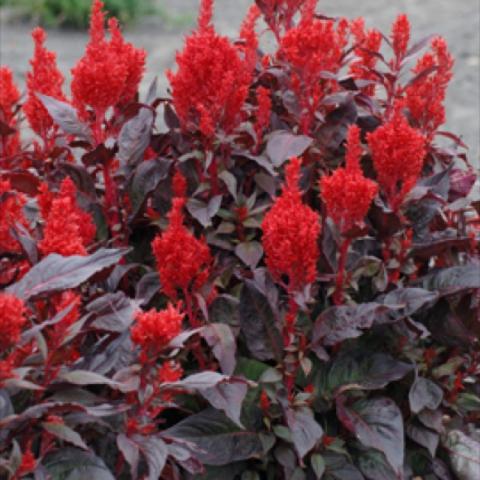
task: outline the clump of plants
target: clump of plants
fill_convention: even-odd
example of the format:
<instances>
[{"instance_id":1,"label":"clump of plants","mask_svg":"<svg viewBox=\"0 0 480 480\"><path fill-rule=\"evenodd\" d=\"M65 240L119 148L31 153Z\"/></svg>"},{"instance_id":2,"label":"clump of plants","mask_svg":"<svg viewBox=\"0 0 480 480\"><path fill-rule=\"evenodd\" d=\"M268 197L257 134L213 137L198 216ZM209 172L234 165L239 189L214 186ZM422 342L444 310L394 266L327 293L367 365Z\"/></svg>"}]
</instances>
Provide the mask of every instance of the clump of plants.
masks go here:
<instances>
[{"instance_id":1,"label":"clump of plants","mask_svg":"<svg viewBox=\"0 0 480 480\"><path fill-rule=\"evenodd\" d=\"M88 26L89 22L89 15L91 4L91 0L1 0L0 5L8 5L13 6L25 12L25 14L44 25L53 26L58 26L74 28L84 28ZM105 7L109 14L116 17L123 23L131 23L153 8L150 0L104 0Z\"/></svg>"},{"instance_id":2,"label":"clump of plants","mask_svg":"<svg viewBox=\"0 0 480 480\"><path fill-rule=\"evenodd\" d=\"M454 62L442 37L412 41L407 17L399 15L388 35L366 28L363 19L333 19L316 12L316 1L257 1L250 10L235 41L217 34L212 21L213 1L202 0L198 23L178 54L176 67L168 73L170 96L160 98L153 83L144 99L137 94L145 66L145 53L125 41L115 18L106 22L102 2L93 1L89 40L84 55L72 69L71 93L67 94L43 29L33 30L34 50L23 100L7 67L0 68L0 469L2 478L203 479L279 480L284 479L477 479L480 411L480 317L479 200L470 193L476 177L460 138L442 129L445 119L444 101ZM278 49L265 55L255 25L261 16L276 39ZM33 142L22 139L27 127L37 134Z\"/></svg>"}]
</instances>

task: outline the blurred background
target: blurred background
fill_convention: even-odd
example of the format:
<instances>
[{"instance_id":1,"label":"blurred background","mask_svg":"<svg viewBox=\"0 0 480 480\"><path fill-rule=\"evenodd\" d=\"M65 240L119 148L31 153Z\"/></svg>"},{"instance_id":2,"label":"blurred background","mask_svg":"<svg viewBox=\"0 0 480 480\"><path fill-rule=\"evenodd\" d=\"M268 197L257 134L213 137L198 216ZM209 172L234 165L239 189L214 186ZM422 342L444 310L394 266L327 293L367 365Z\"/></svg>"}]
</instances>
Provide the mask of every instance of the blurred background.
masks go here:
<instances>
[{"instance_id":1,"label":"blurred background","mask_svg":"<svg viewBox=\"0 0 480 480\"><path fill-rule=\"evenodd\" d=\"M418 39L432 33L440 34L445 37L455 58L455 76L448 93L447 109L448 129L463 136L464 140L470 147L470 157L478 167L480 146L480 0L320 0L318 9L328 15L354 17L364 16L367 24L388 33L391 24L398 13L408 13L412 26L412 37ZM56 51L60 69L66 74L82 54L87 37L86 31L91 0L0 0L0 64L11 66L18 83L22 88L32 50L32 43L28 34L34 25L48 26L47 48ZM142 86L144 92L147 88L156 75L163 91L167 87L163 72L174 65L175 51L181 49L183 38L194 25L200 0L104 0L109 11L120 19L124 25L127 39L148 51L147 73ZM235 37L239 26L252 0L216 0L216 26L221 33Z\"/></svg>"}]
</instances>

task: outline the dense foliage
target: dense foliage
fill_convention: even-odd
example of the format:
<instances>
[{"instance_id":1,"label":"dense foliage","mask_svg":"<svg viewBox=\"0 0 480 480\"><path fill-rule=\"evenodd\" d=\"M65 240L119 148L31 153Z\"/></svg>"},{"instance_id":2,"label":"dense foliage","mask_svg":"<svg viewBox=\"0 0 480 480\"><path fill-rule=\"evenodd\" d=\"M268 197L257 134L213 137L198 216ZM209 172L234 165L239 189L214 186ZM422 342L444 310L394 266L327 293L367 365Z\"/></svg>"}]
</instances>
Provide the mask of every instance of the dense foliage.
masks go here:
<instances>
[{"instance_id":1,"label":"dense foliage","mask_svg":"<svg viewBox=\"0 0 480 480\"><path fill-rule=\"evenodd\" d=\"M6 5L13 6L44 25L80 28L87 27L89 22L89 15L91 4L91 0L0 0L0 5ZM123 22L132 22L152 8L151 0L105 0L104 4L109 13Z\"/></svg>"},{"instance_id":2,"label":"dense foliage","mask_svg":"<svg viewBox=\"0 0 480 480\"><path fill-rule=\"evenodd\" d=\"M35 48L27 80L27 95L22 99L8 68L0 68L0 477L12 479L160 479L328 480L457 479L479 479L480 349L479 199L470 194L476 177L460 138L441 129L445 120L444 99L454 63L442 37L412 42L407 17L398 16L388 37L365 27L363 20L332 19L315 13L316 0L258 0L250 10L236 42L219 35L212 24L212 0L202 0L197 29L187 38L174 70L167 73L171 87L169 98L158 98L154 83L144 99L137 94L144 70L145 52L124 41L115 18L106 23L102 2L93 1L89 44L72 71L71 95L67 95L52 52L45 48L45 32L33 30ZM262 16L277 49L265 54L255 28Z\"/></svg>"}]
</instances>

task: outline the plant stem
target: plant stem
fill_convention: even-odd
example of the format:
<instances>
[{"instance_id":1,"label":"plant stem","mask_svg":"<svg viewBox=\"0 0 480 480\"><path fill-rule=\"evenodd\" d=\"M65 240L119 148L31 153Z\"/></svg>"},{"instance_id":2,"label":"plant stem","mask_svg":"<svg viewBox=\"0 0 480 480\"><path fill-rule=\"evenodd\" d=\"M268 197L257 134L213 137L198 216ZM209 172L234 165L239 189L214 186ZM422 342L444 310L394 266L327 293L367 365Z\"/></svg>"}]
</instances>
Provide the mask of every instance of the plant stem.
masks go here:
<instances>
[{"instance_id":1,"label":"plant stem","mask_svg":"<svg viewBox=\"0 0 480 480\"><path fill-rule=\"evenodd\" d=\"M344 297L343 292L343 287L345 275L346 264L348 252L351 242L351 238L347 238L342 241L340 249L340 253L336 281L336 286L333 298L335 305L342 305Z\"/></svg>"}]
</instances>

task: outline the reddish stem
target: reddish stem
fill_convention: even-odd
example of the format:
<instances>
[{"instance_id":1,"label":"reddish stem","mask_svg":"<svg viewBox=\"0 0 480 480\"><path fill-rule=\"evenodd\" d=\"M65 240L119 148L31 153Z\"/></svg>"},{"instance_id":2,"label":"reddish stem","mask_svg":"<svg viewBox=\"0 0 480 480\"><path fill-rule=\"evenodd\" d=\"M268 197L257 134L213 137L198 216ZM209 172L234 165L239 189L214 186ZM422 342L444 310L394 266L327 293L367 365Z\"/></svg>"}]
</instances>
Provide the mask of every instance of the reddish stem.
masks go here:
<instances>
[{"instance_id":1,"label":"reddish stem","mask_svg":"<svg viewBox=\"0 0 480 480\"><path fill-rule=\"evenodd\" d=\"M343 292L343 287L345 275L346 263L349 249L351 242L351 238L347 238L343 240L340 249L340 253L338 266L336 280L336 288L333 296L333 300L336 305L342 305L344 297Z\"/></svg>"}]
</instances>

